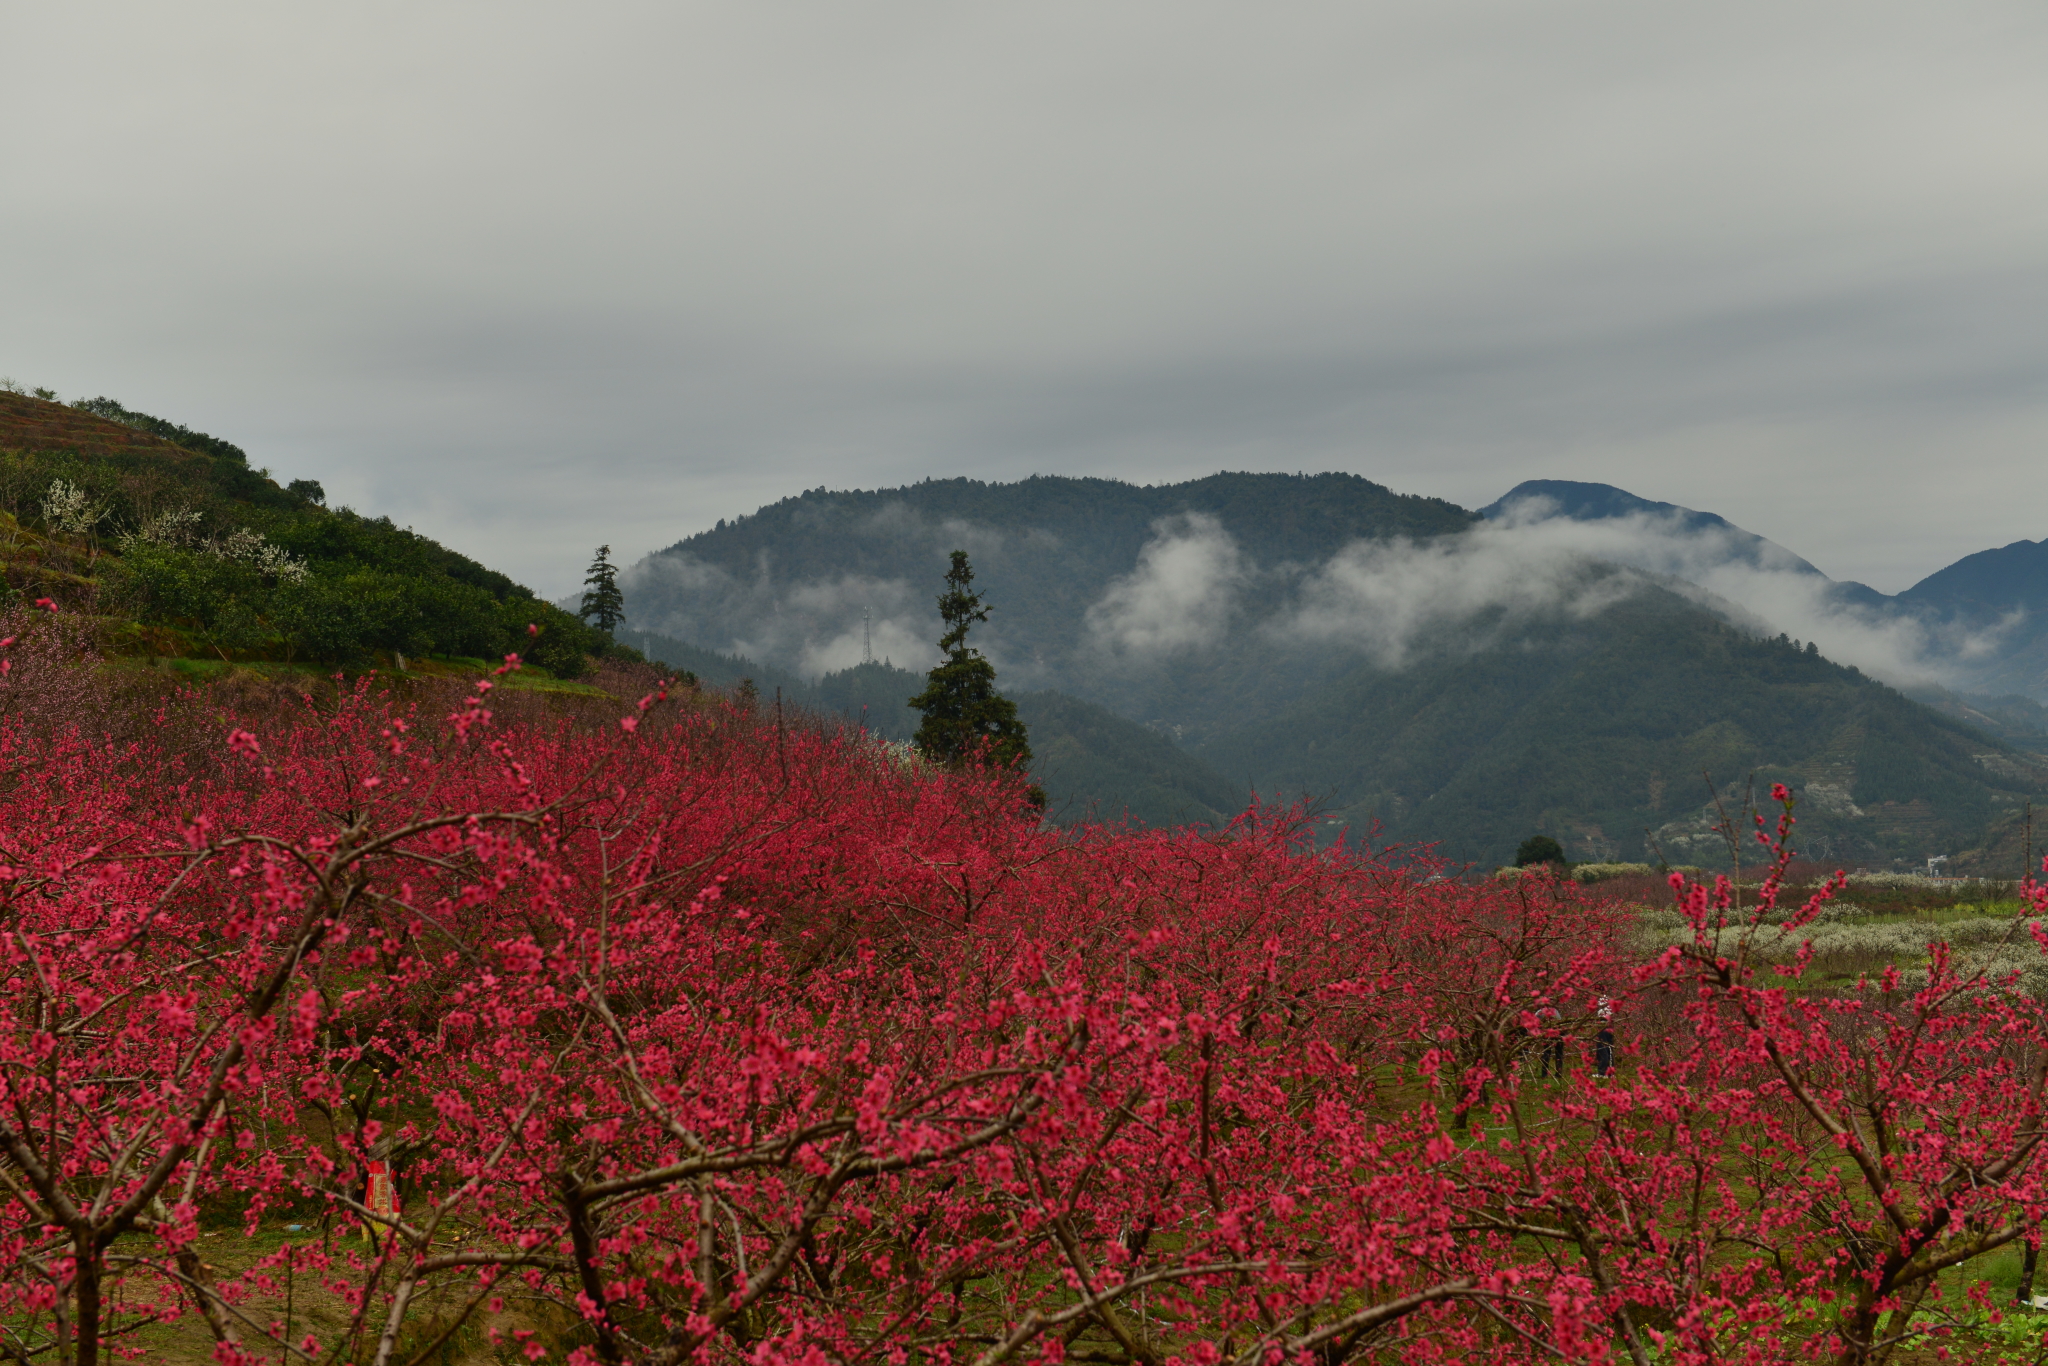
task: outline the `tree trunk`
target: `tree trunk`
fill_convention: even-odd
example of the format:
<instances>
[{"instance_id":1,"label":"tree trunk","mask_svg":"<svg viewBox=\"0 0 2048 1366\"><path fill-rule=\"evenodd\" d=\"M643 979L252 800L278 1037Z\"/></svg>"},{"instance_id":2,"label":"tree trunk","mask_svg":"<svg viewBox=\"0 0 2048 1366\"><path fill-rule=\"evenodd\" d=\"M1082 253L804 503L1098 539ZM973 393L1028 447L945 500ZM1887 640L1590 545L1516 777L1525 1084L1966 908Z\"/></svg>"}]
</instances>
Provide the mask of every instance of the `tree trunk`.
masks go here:
<instances>
[{"instance_id":1,"label":"tree trunk","mask_svg":"<svg viewBox=\"0 0 2048 1366\"><path fill-rule=\"evenodd\" d=\"M98 1366L100 1351L102 1304L101 1300L102 1282L101 1248L92 1232L74 1235L75 1366Z\"/></svg>"},{"instance_id":2,"label":"tree trunk","mask_svg":"<svg viewBox=\"0 0 2048 1366\"><path fill-rule=\"evenodd\" d=\"M2021 1273L2013 1302L2015 1307L2030 1308L2039 1254L2038 1232L2025 1241Z\"/></svg>"}]
</instances>

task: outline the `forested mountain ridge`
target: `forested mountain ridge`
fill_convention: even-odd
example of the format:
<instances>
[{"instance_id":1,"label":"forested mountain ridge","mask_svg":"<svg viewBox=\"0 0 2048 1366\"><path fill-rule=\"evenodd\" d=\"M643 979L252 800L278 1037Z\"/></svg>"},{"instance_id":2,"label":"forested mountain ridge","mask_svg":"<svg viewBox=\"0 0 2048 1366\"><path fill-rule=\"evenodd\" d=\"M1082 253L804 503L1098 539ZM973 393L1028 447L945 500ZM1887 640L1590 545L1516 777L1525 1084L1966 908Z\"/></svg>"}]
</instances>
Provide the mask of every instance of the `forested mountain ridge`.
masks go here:
<instances>
[{"instance_id":1,"label":"forested mountain ridge","mask_svg":"<svg viewBox=\"0 0 2048 1366\"><path fill-rule=\"evenodd\" d=\"M1497 514L1534 495L1604 534L1580 543L1514 516L1486 518L1349 477L1222 476L1148 491L1104 480L954 481L858 495L811 491L649 558L629 579L628 612L640 623L665 609L723 649L766 657L795 680L832 680L870 637L876 655L919 664L933 634L929 604L948 548L969 548L997 612L983 639L1014 695L1053 687L1176 738L1207 770L1272 797L1318 799L1331 829L1369 827L1479 863L1504 861L1530 832L1551 833L1578 857L1705 858L1707 788L1783 779L1804 795L1802 836L1846 864L1886 866L1989 847L2032 798L2048 795L2048 767L1996 731L1957 722L1764 627L1760 617L1672 572L1706 565L1799 579L1824 596L1832 583L1807 561L1720 518L1599 486L1537 480L1488 510ZM1635 568L1601 558L1603 548L1647 547ZM1638 526L1635 542L1616 541L1607 526Z\"/></svg>"},{"instance_id":2,"label":"forested mountain ridge","mask_svg":"<svg viewBox=\"0 0 2048 1366\"><path fill-rule=\"evenodd\" d=\"M1051 533L1077 552L1098 543L1106 557L1132 561L1153 521L1191 512L1215 516L1257 557L1323 557L1359 536L1427 535L1463 529L1476 515L1440 499L1401 494L1353 474L1293 475L1225 472L1184 483L1145 485L1094 477L1034 476L1006 485L956 477L883 490L808 490L670 546L663 554L687 552L728 564L752 563L764 551L789 562L794 573L879 568L887 564L885 544L861 539L839 547L815 537L800 545L785 539L793 528L811 532L858 528L879 517L887 530L895 509L945 524L999 533Z\"/></svg>"},{"instance_id":3,"label":"forested mountain ridge","mask_svg":"<svg viewBox=\"0 0 2048 1366\"><path fill-rule=\"evenodd\" d=\"M1954 623L1983 632L1995 642L1993 648L1966 664L1963 683L1978 700L1988 702L2004 694L2017 694L2038 703L2048 702L2048 537L2038 541L2022 540L1967 556L1912 585L1893 600L1901 609L1935 620Z\"/></svg>"},{"instance_id":4,"label":"forested mountain ridge","mask_svg":"<svg viewBox=\"0 0 2048 1366\"><path fill-rule=\"evenodd\" d=\"M230 442L99 399L81 407L0 391L0 571L13 598L49 597L104 622L116 647L153 655L258 663L360 664L382 655L497 657L516 650L547 671L571 677L610 643L597 632L496 571L387 519L327 507L319 484L303 480L282 488Z\"/></svg>"},{"instance_id":5,"label":"forested mountain ridge","mask_svg":"<svg viewBox=\"0 0 2048 1366\"><path fill-rule=\"evenodd\" d=\"M1973 553L1933 573L1898 595L1901 601L1933 607L1995 616L2018 609L2038 612L2048 601L2048 538L2041 541L2020 540L2004 546Z\"/></svg>"},{"instance_id":6,"label":"forested mountain ridge","mask_svg":"<svg viewBox=\"0 0 2048 1366\"><path fill-rule=\"evenodd\" d=\"M1223 474L1181 484L1141 486L1108 479L1039 476L1006 485L965 479L931 480L891 490L805 492L676 543L631 567L624 580L630 619L638 627L814 675L860 660L864 612L870 615L874 654L921 666L930 662L933 585L950 549L967 549L994 617L977 638L1014 686L1070 686L1075 670L1087 612L1105 583L1132 572L1161 525L1197 519L1225 530L1246 558L1267 565L1317 561L1360 539L1440 536L1469 527L1474 515L1442 500L1399 494L1355 475Z\"/></svg>"}]
</instances>

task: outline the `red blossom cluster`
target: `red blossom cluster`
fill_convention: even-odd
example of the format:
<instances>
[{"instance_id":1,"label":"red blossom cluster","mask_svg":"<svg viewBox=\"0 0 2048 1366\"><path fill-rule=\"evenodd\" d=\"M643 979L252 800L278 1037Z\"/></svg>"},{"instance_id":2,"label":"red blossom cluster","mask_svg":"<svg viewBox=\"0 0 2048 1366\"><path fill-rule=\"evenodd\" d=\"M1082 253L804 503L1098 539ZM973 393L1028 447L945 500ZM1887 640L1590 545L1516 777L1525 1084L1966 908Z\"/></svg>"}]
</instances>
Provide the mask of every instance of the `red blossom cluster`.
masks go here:
<instances>
[{"instance_id":1,"label":"red blossom cluster","mask_svg":"<svg viewBox=\"0 0 2048 1366\"><path fill-rule=\"evenodd\" d=\"M1939 1301L1939 1271L2035 1232L2048 1207L2038 1154L2048 1040L2042 1006L1999 983L1959 979L1937 951L1925 985L1818 992L1751 960L1747 934L1775 905L1791 819L1764 833L1781 870L1746 913L1728 888L1680 887L1696 943L1648 964L1628 958L1628 914L1546 879L1470 883L1426 859L1313 843L1290 813L1254 810L1228 831L1047 830L1010 773L908 771L860 739L701 696L651 693L618 724L503 722L475 695L440 717L362 687L282 722L225 722L207 747L0 722L0 1194L0 1357L88 1364L124 1351L138 1325L197 1313L224 1361L429 1362L467 1325L517 1321L528 1354L592 1363L1232 1362L1881 1360ZM228 1274L203 1254L202 1221L226 1209L249 1231L288 1217L320 1233ZM287 1275L345 1305L347 1324L313 1335L275 1310Z\"/></svg>"}]
</instances>

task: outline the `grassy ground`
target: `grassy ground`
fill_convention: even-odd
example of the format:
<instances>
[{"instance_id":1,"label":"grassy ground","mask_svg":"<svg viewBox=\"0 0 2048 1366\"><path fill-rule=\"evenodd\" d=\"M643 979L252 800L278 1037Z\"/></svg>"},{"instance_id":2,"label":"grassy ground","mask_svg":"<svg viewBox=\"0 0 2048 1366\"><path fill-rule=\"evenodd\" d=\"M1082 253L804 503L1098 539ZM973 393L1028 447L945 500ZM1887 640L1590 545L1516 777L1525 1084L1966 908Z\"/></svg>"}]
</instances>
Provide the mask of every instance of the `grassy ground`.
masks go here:
<instances>
[{"instance_id":1,"label":"grassy ground","mask_svg":"<svg viewBox=\"0 0 2048 1366\"><path fill-rule=\"evenodd\" d=\"M326 1351L350 1331L351 1315L343 1300L320 1282L318 1273L295 1263L288 1281L282 1268L272 1272L277 1292L252 1295L237 1307L262 1328L284 1325L295 1342L311 1334ZM320 1252L324 1239L318 1229L277 1222L262 1226L250 1237L240 1228L207 1230L200 1235L200 1256L223 1282L292 1247L308 1254ZM515 1308L494 1315L482 1308L427 1359L429 1366L511 1366L528 1360L514 1334L538 1325ZM174 1322L148 1324L121 1338L123 1345L142 1351L144 1360L174 1366L197 1366L214 1361L214 1341L202 1316L189 1310ZM396 1361L405 1362L440 1336L448 1320L418 1314L400 1339ZM352 1359L367 1361L373 1356L380 1322L367 1325ZM330 1249L338 1257L350 1250L366 1255L369 1245L359 1239ZM140 1250L149 1240L138 1234L129 1240ZM552 1341L557 1334L542 1332L541 1340Z\"/></svg>"}]
</instances>

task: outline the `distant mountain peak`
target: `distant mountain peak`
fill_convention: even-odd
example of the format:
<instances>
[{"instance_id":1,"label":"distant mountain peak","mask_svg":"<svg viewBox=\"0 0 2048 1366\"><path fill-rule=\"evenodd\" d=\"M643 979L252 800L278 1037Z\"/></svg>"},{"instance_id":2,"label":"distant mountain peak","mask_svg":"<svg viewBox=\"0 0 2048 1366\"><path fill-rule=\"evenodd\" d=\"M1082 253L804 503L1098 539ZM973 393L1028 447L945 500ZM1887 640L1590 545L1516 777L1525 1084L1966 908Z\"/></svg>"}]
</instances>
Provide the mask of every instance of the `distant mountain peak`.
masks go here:
<instances>
[{"instance_id":1,"label":"distant mountain peak","mask_svg":"<svg viewBox=\"0 0 2048 1366\"><path fill-rule=\"evenodd\" d=\"M2017 608L2037 611L2048 598L2048 538L2038 542L2022 540L1967 556L1922 579L1899 596L1903 602L1961 614L1974 619L1995 616Z\"/></svg>"},{"instance_id":2,"label":"distant mountain peak","mask_svg":"<svg viewBox=\"0 0 2048 1366\"><path fill-rule=\"evenodd\" d=\"M1575 520L1601 520L1639 515L1677 515L1689 526L1732 527L1722 517L1669 503L1645 499L1616 486L1603 483L1548 479L1525 480L1493 503L1479 510L1479 515L1492 521L1502 518L1519 505L1537 499L1549 500L1558 515Z\"/></svg>"},{"instance_id":3,"label":"distant mountain peak","mask_svg":"<svg viewBox=\"0 0 2048 1366\"><path fill-rule=\"evenodd\" d=\"M1567 480L1539 479L1524 481L1478 513L1487 520L1503 520L1538 499L1549 505L1553 517L1589 522L1644 516L1669 519L1686 532L1719 534L1725 538L1730 557L1756 566L1826 577L1816 566L1777 544L1737 526L1721 516L1665 502L1648 500L1610 484Z\"/></svg>"}]
</instances>

